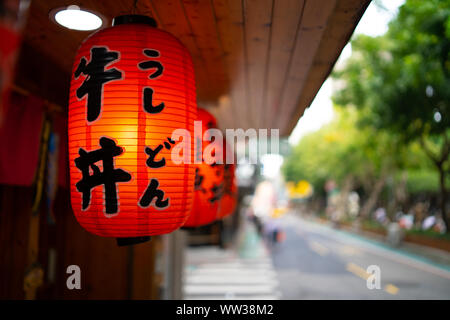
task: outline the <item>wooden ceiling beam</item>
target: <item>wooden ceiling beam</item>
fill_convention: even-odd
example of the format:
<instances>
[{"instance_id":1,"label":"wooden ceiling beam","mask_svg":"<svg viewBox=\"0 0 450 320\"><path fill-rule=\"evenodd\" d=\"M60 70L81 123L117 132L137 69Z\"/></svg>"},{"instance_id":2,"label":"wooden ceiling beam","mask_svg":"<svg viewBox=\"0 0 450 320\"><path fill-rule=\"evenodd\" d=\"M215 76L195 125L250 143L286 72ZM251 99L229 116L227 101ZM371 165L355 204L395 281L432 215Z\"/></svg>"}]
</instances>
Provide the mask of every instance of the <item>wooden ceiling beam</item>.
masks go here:
<instances>
[{"instance_id":1,"label":"wooden ceiling beam","mask_svg":"<svg viewBox=\"0 0 450 320\"><path fill-rule=\"evenodd\" d=\"M244 0L244 15L245 19L244 34L245 41L244 54L246 56L247 68L247 84L249 96L248 116L249 122L247 123L250 127L259 128L263 112L263 107L264 91L266 87L268 60L270 49L270 44L273 8L274 4L274 0Z\"/></svg>"},{"instance_id":2,"label":"wooden ceiling beam","mask_svg":"<svg viewBox=\"0 0 450 320\"><path fill-rule=\"evenodd\" d=\"M275 123L275 128L279 128L282 132L286 132L285 127L297 105L298 100L301 93L313 61L321 40L329 18L332 13L337 0L306 0L303 16L300 29L297 35L296 44L283 88L283 91L280 102L280 107L277 111L278 116Z\"/></svg>"},{"instance_id":3,"label":"wooden ceiling beam","mask_svg":"<svg viewBox=\"0 0 450 320\"><path fill-rule=\"evenodd\" d=\"M287 0L285 1L276 1L274 9L272 25L272 34L270 48L268 68L266 83L265 95L262 113L264 116L261 126L267 128L271 128L273 121L278 115L275 111L279 109L280 98L285 81L285 77L288 71L290 61L295 44L296 37L301 24L301 20L305 2L304 0Z\"/></svg>"},{"instance_id":4,"label":"wooden ceiling beam","mask_svg":"<svg viewBox=\"0 0 450 320\"><path fill-rule=\"evenodd\" d=\"M180 1L176 0L169 1L163 0L146 0L149 1L156 14L161 22L161 27L165 30L174 35L187 47L192 57L194 65L198 97L205 97L206 100L211 99L211 94L207 91L208 84L212 84L212 79L208 71L204 66L205 59L196 42L188 20Z\"/></svg>"},{"instance_id":5,"label":"wooden ceiling beam","mask_svg":"<svg viewBox=\"0 0 450 320\"><path fill-rule=\"evenodd\" d=\"M209 85L214 87L212 102L217 102L217 98L228 92L229 85L229 80L224 67L223 52L221 44L219 40L217 26L212 3L209 1L180 1L183 7L196 43L200 51L203 55L204 67L207 71L212 81Z\"/></svg>"},{"instance_id":6,"label":"wooden ceiling beam","mask_svg":"<svg viewBox=\"0 0 450 320\"><path fill-rule=\"evenodd\" d=\"M299 119L303 114L306 108L310 106L320 88L331 72L341 52L350 39L363 14L372 0L357 1L359 0L339 0L333 13L329 20L325 31L316 54L306 81L306 86L301 92L295 108L289 115L289 120L287 124L280 134L286 136L290 134L295 127Z\"/></svg>"},{"instance_id":7,"label":"wooden ceiling beam","mask_svg":"<svg viewBox=\"0 0 450 320\"><path fill-rule=\"evenodd\" d=\"M230 81L229 97L230 101L229 112L233 113L234 121L229 124L229 128L243 128L247 120L246 106L248 101L247 94L247 89L245 60L243 48L244 46L244 34L243 30L244 20L241 1L231 0L213 0L213 10L215 17L218 33L218 37L223 51L223 55Z\"/></svg>"},{"instance_id":8,"label":"wooden ceiling beam","mask_svg":"<svg viewBox=\"0 0 450 320\"><path fill-rule=\"evenodd\" d=\"M224 118L223 123L230 128L281 128L284 135L289 134L306 107L310 104L318 89L331 70L332 66L370 1L366 0L139 0L135 9L133 0L100 1L92 0L83 0L78 2L81 7L98 12L105 17L105 26L109 26L114 16L133 13L148 15L154 17L160 28L173 34L187 47L193 59L196 77L197 96L200 105L219 107L217 115ZM91 33L65 29L50 20L49 13L51 9L73 4L73 0L47 0L43 1L32 1L27 25L24 34L24 42L29 51L45 57L46 72L50 70L65 80L57 79L54 85L59 92L45 92L57 103L67 104L61 93L67 93L75 52L82 41ZM51 79L42 79L33 74L27 75L25 70L18 80L29 83L21 86L33 91L33 87L51 86ZM21 59L19 68L32 63ZM39 69L38 65L32 65L27 70Z\"/></svg>"}]
</instances>

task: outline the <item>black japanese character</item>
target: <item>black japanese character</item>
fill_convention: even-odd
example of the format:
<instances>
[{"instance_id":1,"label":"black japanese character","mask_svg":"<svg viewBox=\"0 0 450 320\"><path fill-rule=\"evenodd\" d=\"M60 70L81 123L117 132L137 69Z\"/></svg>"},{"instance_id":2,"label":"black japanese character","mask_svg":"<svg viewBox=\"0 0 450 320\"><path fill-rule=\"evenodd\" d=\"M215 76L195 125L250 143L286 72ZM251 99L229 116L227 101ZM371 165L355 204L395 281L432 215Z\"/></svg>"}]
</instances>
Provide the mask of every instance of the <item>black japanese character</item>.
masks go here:
<instances>
[{"instance_id":1,"label":"black japanese character","mask_svg":"<svg viewBox=\"0 0 450 320\"><path fill-rule=\"evenodd\" d=\"M199 168L196 168L195 173L195 179L194 190L198 190L203 192L204 194L206 191L202 185L204 179L204 175L200 175L200 171Z\"/></svg>"},{"instance_id":2,"label":"black japanese character","mask_svg":"<svg viewBox=\"0 0 450 320\"><path fill-rule=\"evenodd\" d=\"M169 204L169 198L164 199L164 191L158 189L159 183L157 179L151 179L150 183L147 188L144 194L141 198L139 203L141 207L148 207L152 202L155 197L156 201L154 202L154 206L157 208L161 209L166 208Z\"/></svg>"},{"instance_id":3,"label":"black japanese character","mask_svg":"<svg viewBox=\"0 0 450 320\"><path fill-rule=\"evenodd\" d=\"M145 153L150 156L149 157L146 162L147 166L151 168L159 168L165 166L166 162L165 158L164 157L160 160L155 162L155 158L160 151L164 148L168 150L172 149L171 148L171 144L176 144L174 143L176 142L169 138L166 138L168 142L164 142L164 144L161 144L153 150L152 148L148 147L145 148Z\"/></svg>"},{"instance_id":4,"label":"black japanese character","mask_svg":"<svg viewBox=\"0 0 450 320\"><path fill-rule=\"evenodd\" d=\"M154 203L154 207L161 209L166 208L169 204L169 198L164 199L164 191L158 189L159 183L158 179L151 179L151 180L144 194L141 198L139 203L141 207L148 207L156 196L156 200ZM146 162L147 166L151 168L158 168L162 167L166 165L166 161L164 157L160 161L155 161L155 158L160 151L164 148L171 150L171 144L175 144L175 141L167 137L167 143L166 141L154 149L147 147L145 149L146 154L150 156L149 157Z\"/></svg>"},{"instance_id":5,"label":"black japanese character","mask_svg":"<svg viewBox=\"0 0 450 320\"><path fill-rule=\"evenodd\" d=\"M127 172L121 169L114 169L114 160L113 158L123 153L123 149L115 144L114 140L102 136L100 143L101 148L93 151L88 152L80 147L79 152L79 157L75 159L75 165L82 173L82 179L76 183L77 190L83 194L82 206L83 210L87 209L90 205L91 193L92 188L104 184L105 211L108 214L113 214L118 212L117 194L116 187L116 182L126 182L131 180L131 175ZM95 163L102 160L103 171L101 172L99 168ZM92 171L92 176L90 173L90 168Z\"/></svg>"},{"instance_id":6,"label":"black japanese character","mask_svg":"<svg viewBox=\"0 0 450 320\"><path fill-rule=\"evenodd\" d=\"M164 102L162 102L156 106L153 106L153 93L154 93L153 89L149 87L145 87L143 90L143 107L145 111L151 114L155 114L159 113L163 110L165 106Z\"/></svg>"},{"instance_id":7,"label":"black japanese character","mask_svg":"<svg viewBox=\"0 0 450 320\"><path fill-rule=\"evenodd\" d=\"M222 198L223 194L223 183L219 184L213 184L213 187L209 188L212 193L212 197L208 199L211 204L212 204L217 201L218 201Z\"/></svg>"},{"instance_id":8,"label":"black japanese character","mask_svg":"<svg viewBox=\"0 0 450 320\"><path fill-rule=\"evenodd\" d=\"M146 161L147 166L151 168L159 168L165 166L166 162L164 157L160 160L159 161L155 161L155 159L156 155L160 152L163 147L163 145L159 145L154 151L152 148L148 147L145 148L145 153L150 156L149 157Z\"/></svg>"},{"instance_id":9,"label":"black japanese character","mask_svg":"<svg viewBox=\"0 0 450 320\"><path fill-rule=\"evenodd\" d=\"M153 114L159 113L163 110L165 106L164 102L162 102L156 106L153 105L153 96L154 90L150 87L145 87L143 90L143 107L146 112ZM164 68L162 64L158 61L152 60L141 62L138 65L141 70L156 69L154 72L149 75L149 79L155 79L162 75ZM153 58L159 57L160 55L158 51L149 49L146 49L142 52L147 56Z\"/></svg>"},{"instance_id":10,"label":"black japanese character","mask_svg":"<svg viewBox=\"0 0 450 320\"><path fill-rule=\"evenodd\" d=\"M162 64L158 61L151 60L149 61L145 61L138 64L139 67L143 70L151 69L156 67L156 71L155 71L150 75L149 76L150 79L154 79L160 76L163 72L164 68ZM145 55L152 58L156 58L160 56L159 52L155 50L149 49L144 49L144 51L143 51Z\"/></svg>"},{"instance_id":11,"label":"black japanese character","mask_svg":"<svg viewBox=\"0 0 450 320\"><path fill-rule=\"evenodd\" d=\"M96 120L100 114L101 108L101 102L103 87L104 84L111 81L121 79L123 74L116 68L105 70L105 67L110 63L118 59L119 53L114 51L110 51L105 47L93 47L91 50L91 60L88 64L84 57L82 57L74 75L76 80L82 73L87 76L83 83L76 91L76 96L80 99L87 95L87 120L91 122Z\"/></svg>"},{"instance_id":12,"label":"black japanese character","mask_svg":"<svg viewBox=\"0 0 450 320\"><path fill-rule=\"evenodd\" d=\"M175 144L175 141L171 140L173 139L167 138L168 142L164 142L164 145L167 150L170 150L171 149L171 145L169 144Z\"/></svg>"}]
</instances>

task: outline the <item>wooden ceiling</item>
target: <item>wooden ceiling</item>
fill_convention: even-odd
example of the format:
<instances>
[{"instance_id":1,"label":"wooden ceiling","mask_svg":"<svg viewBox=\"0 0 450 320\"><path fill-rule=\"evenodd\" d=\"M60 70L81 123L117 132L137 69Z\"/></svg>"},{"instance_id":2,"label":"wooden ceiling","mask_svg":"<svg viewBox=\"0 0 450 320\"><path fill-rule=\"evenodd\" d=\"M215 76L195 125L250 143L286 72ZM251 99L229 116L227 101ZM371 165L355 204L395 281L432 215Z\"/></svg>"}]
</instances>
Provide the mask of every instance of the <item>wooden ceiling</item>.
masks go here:
<instances>
[{"instance_id":1,"label":"wooden ceiling","mask_svg":"<svg viewBox=\"0 0 450 320\"><path fill-rule=\"evenodd\" d=\"M156 19L159 27L175 35L189 50L193 58L196 74L198 105L206 107L216 115L221 128L280 128L280 135L288 135L311 102L330 71L368 5L371 0L138 0L135 13L149 15ZM24 34L24 47L20 61L18 82L31 91L42 91L42 77L47 91L47 98L66 105L65 95L54 91L66 91L75 52L82 41L90 33L65 29L49 20L49 13L52 9L73 4L96 11L106 18L106 26L111 25L112 17L133 12L134 0L99 1L95 0L33 0L30 8L28 21ZM32 70L38 73L43 67L48 76L32 77L28 73Z\"/></svg>"}]
</instances>

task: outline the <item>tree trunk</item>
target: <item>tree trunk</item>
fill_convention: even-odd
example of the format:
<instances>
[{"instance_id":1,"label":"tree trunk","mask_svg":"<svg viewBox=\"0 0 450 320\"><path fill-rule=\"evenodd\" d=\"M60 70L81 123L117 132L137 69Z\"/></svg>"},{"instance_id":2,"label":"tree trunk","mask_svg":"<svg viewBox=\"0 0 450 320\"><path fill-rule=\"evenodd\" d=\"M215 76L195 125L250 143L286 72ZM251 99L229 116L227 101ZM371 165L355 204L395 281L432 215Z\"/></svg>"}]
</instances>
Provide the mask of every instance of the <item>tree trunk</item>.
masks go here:
<instances>
[{"instance_id":1,"label":"tree trunk","mask_svg":"<svg viewBox=\"0 0 450 320\"><path fill-rule=\"evenodd\" d=\"M367 200L364 204L360 211L360 218L365 218L369 217L370 213L374 208L378 200L380 194L386 182L386 175L382 175L376 182Z\"/></svg>"},{"instance_id":2,"label":"tree trunk","mask_svg":"<svg viewBox=\"0 0 450 320\"><path fill-rule=\"evenodd\" d=\"M444 221L446 228L446 233L450 233L449 223L448 221L446 209L447 198L447 194L445 182L446 175L443 164L442 166L438 166L439 173L440 179L440 194L441 192L440 199L440 207L443 221Z\"/></svg>"},{"instance_id":3,"label":"tree trunk","mask_svg":"<svg viewBox=\"0 0 450 320\"><path fill-rule=\"evenodd\" d=\"M406 204L408 199L407 184L408 175L406 171L404 171L401 176L400 181L394 183L393 193L393 197L389 204L387 212L390 220L393 221L396 213L400 210L404 212L404 208Z\"/></svg>"},{"instance_id":4,"label":"tree trunk","mask_svg":"<svg viewBox=\"0 0 450 320\"><path fill-rule=\"evenodd\" d=\"M353 188L354 182L354 178L350 175L345 178L341 191L339 199L337 211L340 213L340 218L344 217L347 218L349 214L348 211L348 203L349 195Z\"/></svg>"},{"instance_id":5,"label":"tree trunk","mask_svg":"<svg viewBox=\"0 0 450 320\"><path fill-rule=\"evenodd\" d=\"M445 181L446 175L445 168L445 164L448 159L450 155L450 140L444 132L443 138L444 142L440 151L439 155L434 155L427 146L423 137L419 140L423 149L428 156L433 162L436 166L439 172L440 184L440 202L441 212L442 218L446 227L446 232L450 234L449 222L447 216L446 208L447 196Z\"/></svg>"}]
</instances>

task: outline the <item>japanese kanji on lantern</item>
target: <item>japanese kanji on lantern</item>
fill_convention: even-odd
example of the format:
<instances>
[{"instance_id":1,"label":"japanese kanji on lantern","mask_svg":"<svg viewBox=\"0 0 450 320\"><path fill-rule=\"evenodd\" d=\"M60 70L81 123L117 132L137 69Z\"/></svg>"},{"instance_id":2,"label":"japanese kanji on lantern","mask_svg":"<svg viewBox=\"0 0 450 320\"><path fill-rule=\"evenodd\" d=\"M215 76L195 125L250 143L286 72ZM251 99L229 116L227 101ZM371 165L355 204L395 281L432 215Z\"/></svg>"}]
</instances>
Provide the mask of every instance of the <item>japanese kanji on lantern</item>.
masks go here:
<instances>
[{"instance_id":1,"label":"japanese kanji on lantern","mask_svg":"<svg viewBox=\"0 0 450 320\"><path fill-rule=\"evenodd\" d=\"M197 140L202 140L202 148L196 148L194 157L202 159L201 163L197 163L195 169L195 182L194 203L191 214L183 227L186 228L193 228L209 224L216 221L220 204L223 194L224 182L223 178L224 170L224 165L214 161L207 161L208 153L204 150L213 142L208 140L208 130L217 128L217 123L214 117L206 110L198 108L197 117L197 121L201 121L202 125L202 137L197 136L193 137ZM223 156L222 149L220 151L211 156L216 159ZM200 145L197 141L196 146ZM219 145L222 146L222 140Z\"/></svg>"},{"instance_id":2,"label":"japanese kanji on lantern","mask_svg":"<svg viewBox=\"0 0 450 320\"><path fill-rule=\"evenodd\" d=\"M223 194L218 212L217 218L220 219L224 218L234 213L236 207L237 201L237 194L238 190L235 175L235 166L236 158L231 164L226 162L226 153L232 153L234 159L234 152L224 138L224 150L223 154L224 162L224 167L223 190Z\"/></svg>"},{"instance_id":3,"label":"japanese kanji on lantern","mask_svg":"<svg viewBox=\"0 0 450 320\"><path fill-rule=\"evenodd\" d=\"M156 28L154 20L146 16L129 15L116 18L112 27L97 32L84 41L76 54L71 81L69 112L69 149L72 208L79 223L88 231L101 236L121 238L143 237L171 232L183 225L192 208L195 171L194 165L186 163L176 164L171 160L171 151L179 142L171 139L174 129L183 129L193 133L193 127L196 116L196 100L193 65L187 49L172 35Z\"/></svg>"}]
</instances>

